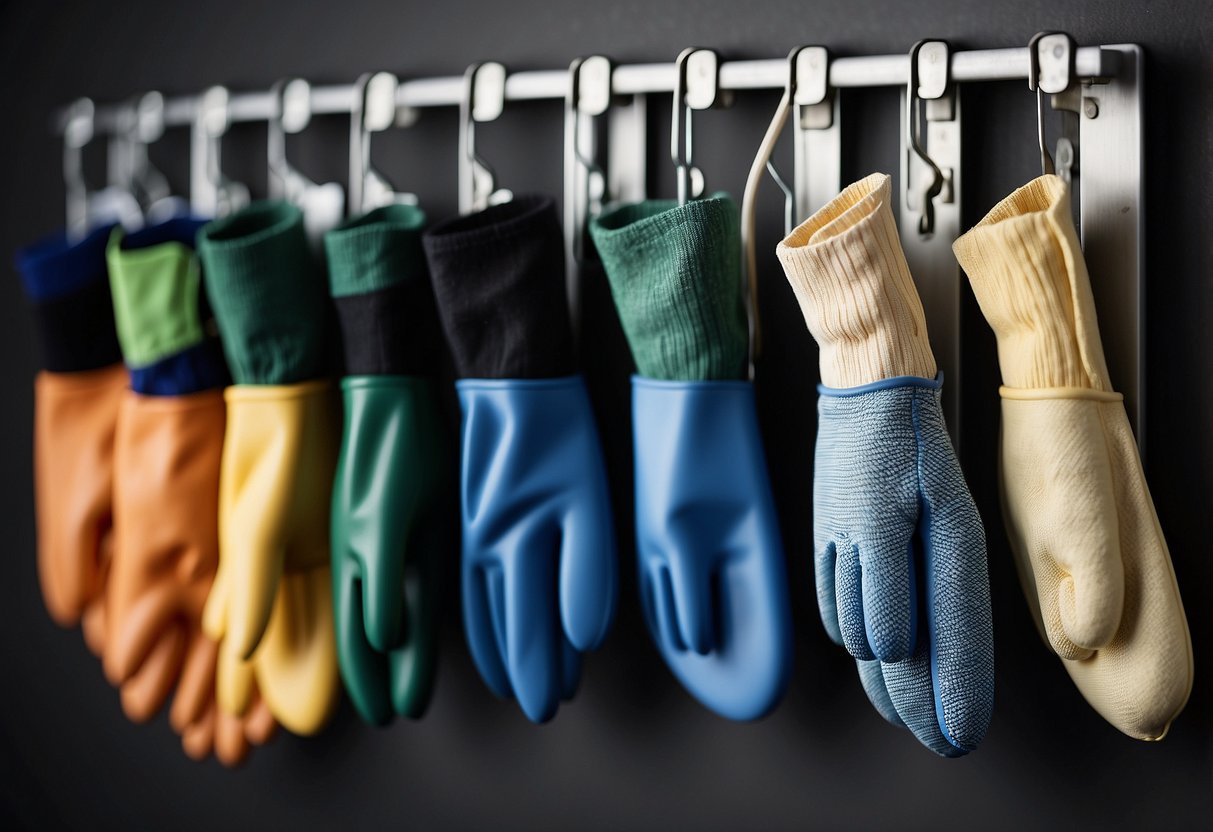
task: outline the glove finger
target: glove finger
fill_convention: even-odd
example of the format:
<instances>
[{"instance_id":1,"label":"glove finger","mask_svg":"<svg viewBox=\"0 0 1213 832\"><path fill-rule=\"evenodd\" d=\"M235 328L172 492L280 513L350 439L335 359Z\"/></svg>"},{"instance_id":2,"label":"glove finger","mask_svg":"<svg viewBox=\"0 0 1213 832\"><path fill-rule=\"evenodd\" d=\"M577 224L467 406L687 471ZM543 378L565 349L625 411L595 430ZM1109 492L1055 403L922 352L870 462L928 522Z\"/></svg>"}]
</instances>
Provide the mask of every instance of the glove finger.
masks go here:
<instances>
[{"instance_id":1,"label":"glove finger","mask_svg":"<svg viewBox=\"0 0 1213 832\"><path fill-rule=\"evenodd\" d=\"M894 726L905 728L906 726L898 714L887 689L881 667L881 662L876 660L868 661L855 660L862 686L870 702L882 717Z\"/></svg>"},{"instance_id":2,"label":"glove finger","mask_svg":"<svg viewBox=\"0 0 1213 832\"><path fill-rule=\"evenodd\" d=\"M865 638L873 656L885 662L901 661L911 656L917 639L918 595L914 559L913 527L897 522L898 531L878 546L863 544L868 547L860 556Z\"/></svg>"},{"instance_id":3,"label":"glove finger","mask_svg":"<svg viewBox=\"0 0 1213 832\"><path fill-rule=\"evenodd\" d=\"M581 469L582 477L593 484L584 498L571 504L564 519L560 549L560 594L561 616L565 634L576 649L583 651L597 648L608 633L613 620L617 598L617 568L613 525L605 475L595 448L595 455Z\"/></svg>"},{"instance_id":4,"label":"glove finger","mask_svg":"<svg viewBox=\"0 0 1213 832\"><path fill-rule=\"evenodd\" d=\"M248 544L237 544L231 552L231 568L226 640L230 642L241 657L247 659L253 655L268 625L283 572L284 551L281 546L254 534ZM233 547L229 541L229 550Z\"/></svg>"},{"instance_id":5,"label":"glove finger","mask_svg":"<svg viewBox=\"0 0 1213 832\"><path fill-rule=\"evenodd\" d=\"M440 588L435 542L427 539L425 554L406 568L404 580L407 618L404 644L392 652L390 659L392 700L396 713L416 720L423 715L430 701L437 669L437 599Z\"/></svg>"},{"instance_id":6,"label":"glove finger","mask_svg":"<svg viewBox=\"0 0 1213 832\"><path fill-rule=\"evenodd\" d=\"M513 689L505 666L504 585L500 564L473 565L465 555L462 571L463 583L463 615L466 640L475 665L482 678L495 695L501 698L514 698Z\"/></svg>"},{"instance_id":7,"label":"glove finger","mask_svg":"<svg viewBox=\"0 0 1213 832\"><path fill-rule=\"evenodd\" d=\"M948 443L945 458L932 459L945 450L943 441L927 449L923 495L923 570L926 580L925 593L926 623L929 635L929 663L940 730L951 744L964 751L974 750L984 737L992 716L994 692L994 642L985 539L981 520Z\"/></svg>"},{"instance_id":8,"label":"glove finger","mask_svg":"<svg viewBox=\"0 0 1213 832\"><path fill-rule=\"evenodd\" d=\"M931 672L931 661L928 648L922 647L912 658L896 663L882 663L881 669L889 696L900 718L922 745L943 757L958 757L968 753L969 749L959 748L947 739L941 730L937 707L937 699Z\"/></svg>"},{"instance_id":9,"label":"glove finger","mask_svg":"<svg viewBox=\"0 0 1213 832\"><path fill-rule=\"evenodd\" d=\"M170 617L175 607L177 588L174 584L162 582L147 588L133 604L124 604L119 600L109 606L109 630L103 660L103 670L110 683L116 686L130 678L146 660L153 647L160 641L166 629L175 629L178 625ZM111 592L121 592L115 587L111 587Z\"/></svg>"},{"instance_id":10,"label":"glove finger","mask_svg":"<svg viewBox=\"0 0 1213 832\"><path fill-rule=\"evenodd\" d=\"M219 644L216 673L216 698L219 711L231 715L241 715L246 713L252 701L254 685L254 668L252 662L244 660L233 647L225 641Z\"/></svg>"},{"instance_id":11,"label":"glove finger","mask_svg":"<svg viewBox=\"0 0 1213 832\"><path fill-rule=\"evenodd\" d=\"M693 550L671 552L668 561L668 573L674 600L674 606L682 642L696 654L706 655L717 647L716 638L716 619L719 612L713 602L711 564L700 552Z\"/></svg>"},{"instance_id":12,"label":"glove finger","mask_svg":"<svg viewBox=\"0 0 1213 832\"><path fill-rule=\"evenodd\" d=\"M198 720L215 694L217 653L218 646L195 628L189 638L189 648L184 661L170 713L170 724L177 733L183 733L187 726Z\"/></svg>"},{"instance_id":13,"label":"glove finger","mask_svg":"<svg viewBox=\"0 0 1213 832\"><path fill-rule=\"evenodd\" d=\"M650 603L653 609L653 619L650 623L650 630L653 637L665 643L678 652L686 652L688 648L683 638L678 621L672 583L667 565L661 560L651 559L647 567L649 592L651 596Z\"/></svg>"},{"instance_id":14,"label":"glove finger","mask_svg":"<svg viewBox=\"0 0 1213 832\"><path fill-rule=\"evenodd\" d=\"M202 761L210 754L214 746L214 739L217 710L212 699L198 719L185 726L181 734L182 747L186 756L195 761Z\"/></svg>"},{"instance_id":15,"label":"glove finger","mask_svg":"<svg viewBox=\"0 0 1213 832\"><path fill-rule=\"evenodd\" d=\"M355 708L365 722L382 726L391 720L392 712L388 696L389 679L388 658L371 646L366 637L362 604L363 597L359 565L351 557L340 557L334 582L337 653L342 678Z\"/></svg>"},{"instance_id":16,"label":"glove finger","mask_svg":"<svg viewBox=\"0 0 1213 832\"><path fill-rule=\"evenodd\" d=\"M557 709L562 688L561 647L562 633L557 606L556 541L548 539L547 530L534 529L520 541L517 557L503 569L504 582L506 665L519 706L531 721L541 723L551 719Z\"/></svg>"},{"instance_id":17,"label":"glove finger","mask_svg":"<svg viewBox=\"0 0 1213 832\"><path fill-rule=\"evenodd\" d=\"M103 658L106 636L106 609L103 594L100 598L96 599L87 606L81 619L81 623L84 640L91 653L98 658Z\"/></svg>"},{"instance_id":18,"label":"glove finger","mask_svg":"<svg viewBox=\"0 0 1213 832\"><path fill-rule=\"evenodd\" d=\"M855 659L867 661L875 658L867 639L860 555L857 545L845 540L836 550L836 560L834 580L836 590L839 625L844 646Z\"/></svg>"},{"instance_id":19,"label":"glove finger","mask_svg":"<svg viewBox=\"0 0 1213 832\"><path fill-rule=\"evenodd\" d=\"M836 595L835 582L837 563L837 543L831 540L825 546L820 548L815 558L815 575L818 606L823 624L829 638L839 646L845 646L839 622L839 609Z\"/></svg>"},{"instance_id":20,"label":"glove finger","mask_svg":"<svg viewBox=\"0 0 1213 832\"><path fill-rule=\"evenodd\" d=\"M568 639L562 636L561 641L561 668L562 674L561 699L565 701L571 700L575 695L578 689L581 675L582 655Z\"/></svg>"},{"instance_id":21,"label":"glove finger","mask_svg":"<svg viewBox=\"0 0 1213 832\"><path fill-rule=\"evenodd\" d=\"M281 581L272 617L253 661L257 666L258 687L270 710L281 724L293 733L304 736L315 734L325 725L335 709L340 695L341 683L337 661L330 567L326 566L299 573L287 573Z\"/></svg>"},{"instance_id":22,"label":"glove finger","mask_svg":"<svg viewBox=\"0 0 1213 832\"><path fill-rule=\"evenodd\" d=\"M256 694L253 702L244 718L244 733L250 744L254 746L261 746L269 742L276 732L277 724L264 698Z\"/></svg>"},{"instance_id":23,"label":"glove finger","mask_svg":"<svg viewBox=\"0 0 1213 832\"><path fill-rule=\"evenodd\" d=\"M179 628L172 628L164 633L137 673L120 687L120 696L124 712L132 722L141 723L151 719L165 702L178 680L185 649L184 635Z\"/></svg>"},{"instance_id":24,"label":"glove finger","mask_svg":"<svg viewBox=\"0 0 1213 832\"><path fill-rule=\"evenodd\" d=\"M217 759L226 767L233 768L244 762L248 755L250 749L250 745L244 734L244 726L240 717L219 710L216 717L216 725L214 737L214 749Z\"/></svg>"}]
</instances>

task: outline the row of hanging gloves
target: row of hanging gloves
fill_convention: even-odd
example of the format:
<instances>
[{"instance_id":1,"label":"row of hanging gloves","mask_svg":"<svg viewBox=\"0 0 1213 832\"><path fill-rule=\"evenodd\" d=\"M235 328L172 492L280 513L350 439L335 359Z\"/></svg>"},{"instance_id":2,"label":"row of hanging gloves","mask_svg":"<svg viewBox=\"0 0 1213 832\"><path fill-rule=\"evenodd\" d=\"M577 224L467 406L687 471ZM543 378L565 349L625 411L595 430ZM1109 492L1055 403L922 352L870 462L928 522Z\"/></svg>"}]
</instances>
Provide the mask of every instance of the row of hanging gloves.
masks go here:
<instances>
[{"instance_id":1,"label":"row of hanging gloves","mask_svg":"<svg viewBox=\"0 0 1213 832\"><path fill-rule=\"evenodd\" d=\"M36 383L36 478L40 576L47 607L62 625L79 623L132 720L148 720L176 689L169 717L190 755L236 763L279 724L300 735L321 729L344 687L367 722L422 715L434 682L440 566L457 548L447 517L461 507L463 623L474 663L490 688L542 723L577 689L582 655L608 636L618 595L612 511L593 413L578 367L566 302L561 234L552 200L529 196L423 230L425 215L413 206L381 207L325 235L328 283L312 261L299 210L282 203L259 203L215 223L177 219L134 233L102 228L77 244L52 238L17 256L41 334L45 366ZM876 174L856 183L781 241L776 251L821 351L813 520L818 603L827 634L856 658L861 684L879 713L940 755L963 756L983 740L994 703L994 650L983 526L947 435L923 312L896 235L888 177ZM1192 679L1192 650L1177 585L1119 395L1109 385L1087 276L1062 180L1046 175L1013 194L953 246L997 339L1004 383L1000 473L1006 526L1028 603L1043 636L1092 706L1118 729L1140 739L1160 739L1186 702ZM790 676L791 632L785 563L749 381L736 205L720 195L682 205L655 200L608 210L590 225L638 371L632 383L636 537L641 604L651 636L673 673L706 706L730 719L757 719L776 705ZM453 355L463 422L457 474L434 387L442 332ZM334 307L344 354L344 421L327 378L335 374L326 340Z\"/></svg>"}]
</instances>

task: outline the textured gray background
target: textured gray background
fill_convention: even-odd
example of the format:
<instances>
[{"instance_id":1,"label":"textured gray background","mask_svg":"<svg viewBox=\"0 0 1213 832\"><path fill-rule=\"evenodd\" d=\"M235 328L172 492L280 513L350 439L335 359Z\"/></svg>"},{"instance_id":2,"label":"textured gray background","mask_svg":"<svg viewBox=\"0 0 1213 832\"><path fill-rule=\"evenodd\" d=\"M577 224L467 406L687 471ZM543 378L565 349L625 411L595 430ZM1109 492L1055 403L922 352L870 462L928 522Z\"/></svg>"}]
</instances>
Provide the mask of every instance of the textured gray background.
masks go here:
<instances>
[{"instance_id":1,"label":"textured gray background","mask_svg":"<svg viewBox=\"0 0 1213 832\"><path fill-rule=\"evenodd\" d=\"M494 701L470 665L452 596L435 701L425 720L378 730L362 726L347 708L321 737L305 741L282 735L236 773L185 759L163 716L148 726L131 726L77 633L57 630L42 609L35 578L31 469L31 380L37 366L29 318L12 269L0 283L2 518L7 555L0 583L0 814L7 828L199 828L628 829L939 828L1208 828L1213 759L1209 688L1201 671L1212 643L1208 546L1213 460L1210 414L1213 201L1209 195L1213 158L1213 15L1202 2L946 2L530 2L400 2L175 4L159 2L6 4L0 14L0 166L0 253L10 251L62 222L59 144L46 133L50 109L80 94L113 100L155 86L171 94L222 81L235 89L261 87L288 73L334 83L380 67L408 75L456 74L474 59L496 58L517 69L562 67L578 55L601 51L623 62L671 59L686 45L714 46L736 58L781 56L798 43L825 43L841 55L904 52L918 37L948 37L958 49L1023 45L1040 28L1066 28L1083 44L1135 42L1147 47L1149 479L1187 604L1199 669L1192 700L1165 743L1147 746L1119 735L1086 706L1033 632L1003 538L994 479L998 378L992 337L968 301L964 465L988 528L998 651L997 708L989 737L977 753L960 761L939 761L871 711L848 660L821 632L811 589L810 489L815 351L773 257L764 264L762 289L769 341L760 394L765 437L783 525L794 604L797 670L786 699L771 717L749 726L717 719L687 696L660 663L641 625L630 553L625 550L620 618L608 645L588 661L580 695L547 727L531 727L512 704ZM1036 172L1032 98L1021 84L999 84L965 98L965 226ZM560 193L560 113L556 105L515 106L482 133L485 151L508 187ZM454 210L454 115L429 112L418 127L377 140L377 162L398 182L420 193L434 217ZM593 373L619 505L627 506L626 356L600 278L588 287ZM759 93L697 123L708 184L737 194L776 97ZM846 182L874 169L897 170L897 92L884 90L846 95ZM292 151L315 178L345 178L345 123L327 119L293 142ZM238 128L224 156L232 172L264 191L263 128ZM155 159L184 187L186 140L179 131L155 149ZM655 106L653 145L658 190L671 191L663 107ZM779 205L769 184L763 206L761 251L777 240Z\"/></svg>"}]
</instances>

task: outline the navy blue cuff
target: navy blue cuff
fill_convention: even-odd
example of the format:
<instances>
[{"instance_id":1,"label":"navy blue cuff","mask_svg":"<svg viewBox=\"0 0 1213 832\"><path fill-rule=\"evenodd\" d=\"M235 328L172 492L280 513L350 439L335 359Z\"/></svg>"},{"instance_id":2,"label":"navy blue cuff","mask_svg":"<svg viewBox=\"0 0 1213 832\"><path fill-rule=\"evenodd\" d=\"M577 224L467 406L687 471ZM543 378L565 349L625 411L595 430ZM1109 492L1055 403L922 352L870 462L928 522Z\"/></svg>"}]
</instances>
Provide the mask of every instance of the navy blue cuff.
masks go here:
<instances>
[{"instance_id":1,"label":"navy blue cuff","mask_svg":"<svg viewBox=\"0 0 1213 832\"><path fill-rule=\"evenodd\" d=\"M47 237L16 252L15 265L22 279L27 295L36 304L62 298L94 283L107 281L106 248L113 224L93 229L83 240L72 243L64 231Z\"/></svg>"},{"instance_id":2,"label":"navy blue cuff","mask_svg":"<svg viewBox=\"0 0 1213 832\"><path fill-rule=\"evenodd\" d=\"M174 217L160 223L125 235L121 243L121 250L135 250L172 242L179 243L193 249L198 231L206 224L207 220L185 216L187 217Z\"/></svg>"},{"instance_id":3,"label":"navy blue cuff","mask_svg":"<svg viewBox=\"0 0 1213 832\"><path fill-rule=\"evenodd\" d=\"M131 389L140 394L152 396L180 396L224 387L231 383L219 340L215 338L208 338L201 343L145 367L130 370Z\"/></svg>"}]
</instances>

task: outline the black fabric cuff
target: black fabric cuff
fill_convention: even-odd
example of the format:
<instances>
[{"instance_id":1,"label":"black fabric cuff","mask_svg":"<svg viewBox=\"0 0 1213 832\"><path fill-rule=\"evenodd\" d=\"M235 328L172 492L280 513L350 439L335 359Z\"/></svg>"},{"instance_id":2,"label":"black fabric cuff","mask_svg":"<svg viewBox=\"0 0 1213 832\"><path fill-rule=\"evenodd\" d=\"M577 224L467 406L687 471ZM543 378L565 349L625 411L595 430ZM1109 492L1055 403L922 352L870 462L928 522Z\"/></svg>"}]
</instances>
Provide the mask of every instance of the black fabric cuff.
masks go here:
<instances>
[{"instance_id":1,"label":"black fabric cuff","mask_svg":"<svg viewBox=\"0 0 1213 832\"><path fill-rule=\"evenodd\" d=\"M122 362L122 355L117 336L110 287L106 280L92 282L68 294L35 304L32 308L36 331L40 342L44 370L57 373L93 370Z\"/></svg>"},{"instance_id":2,"label":"black fabric cuff","mask_svg":"<svg viewBox=\"0 0 1213 832\"><path fill-rule=\"evenodd\" d=\"M371 292L334 298L344 349L346 375L391 375L434 376L438 368L439 330L433 296L427 280L417 279Z\"/></svg>"},{"instance_id":3,"label":"black fabric cuff","mask_svg":"<svg viewBox=\"0 0 1213 832\"><path fill-rule=\"evenodd\" d=\"M576 367L566 294L563 240L554 201L549 197L527 196L434 226L423 237L440 317L460 378L546 378L570 375Z\"/></svg>"}]
</instances>

